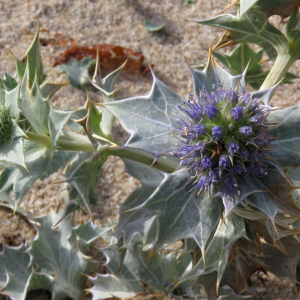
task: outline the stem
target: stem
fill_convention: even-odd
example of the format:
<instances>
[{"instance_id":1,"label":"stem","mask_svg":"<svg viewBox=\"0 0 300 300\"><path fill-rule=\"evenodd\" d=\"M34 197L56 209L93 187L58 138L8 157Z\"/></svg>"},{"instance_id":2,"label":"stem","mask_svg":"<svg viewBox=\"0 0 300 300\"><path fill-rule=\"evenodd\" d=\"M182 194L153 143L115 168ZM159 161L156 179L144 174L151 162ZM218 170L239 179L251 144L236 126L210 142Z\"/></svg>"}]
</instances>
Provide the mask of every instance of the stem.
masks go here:
<instances>
[{"instance_id":1,"label":"stem","mask_svg":"<svg viewBox=\"0 0 300 300\"><path fill-rule=\"evenodd\" d=\"M269 88L273 86L283 79L289 69L295 60L294 55L291 53L285 53L283 54L278 54L278 55L274 64L270 72L260 88L260 90L264 90Z\"/></svg>"},{"instance_id":2,"label":"stem","mask_svg":"<svg viewBox=\"0 0 300 300\"><path fill-rule=\"evenodd\" d=\"M145 151L139 149L126 147L118 148L113 148L111 144L107 146L102 148L97 152L93 155L94 159L98 158L99 155L111 155L130 159L134 161L139 162L157 169L167 173L171 173L175 171L179 164L174 160L163 157L156 158L155 156ZM80 151L89 152L94 152L94 148L91 142L87 137L77 133L70 131L64 130L64 136L61 136L57 142L57 146L61 148L57 149L58 150ZM35 142L44 146L51 149L51 137L37 134L32 132L26 132L27 136L29 140Z\"/></svg>"},{"instance_id":3,"label":"stem","mask_svg":"<svg viewBox=\"0 0 300 300\"><path fill-rule=\"evenodd\" d=\"M51 146L51 137L37 134L29 131L25 133L26 134L29 140L42 145L48 148L52 147Z\"/></svg>"},{"instance_id":4,"label":"stem","mask_svg":"<svg viewBox=\"0 0 300 300\"><path fill-rule=\"evenodd\" d=\"M156 169L160 170L167 173L171 173L175 171L179 164L177 164L179 163L165 157L160 157L155 160L155 156L145 151L133 148L123 148L113 149L109 149L104 152L108 154L109 155L117 156L119 157L131 159L131 160L142 163L146 165L151 166Z\"/></svg>"},{"instance_id":5,"label":"stem","mask_svg":"<svg viewBox=\"0 0 300 300\"><path fill-rule=\"evenodd\" d=\"M57 146L61 148L57 150L81 151L88 152L94 152L94 148L92 144L88 138L87 137L77 133L69 131L64 130L64 136L61 136L57 142ZM42 145L48 148L51 148L51 137L38 134L28 131L26 134L29 140Z\"/></svg>"}]
</instances>

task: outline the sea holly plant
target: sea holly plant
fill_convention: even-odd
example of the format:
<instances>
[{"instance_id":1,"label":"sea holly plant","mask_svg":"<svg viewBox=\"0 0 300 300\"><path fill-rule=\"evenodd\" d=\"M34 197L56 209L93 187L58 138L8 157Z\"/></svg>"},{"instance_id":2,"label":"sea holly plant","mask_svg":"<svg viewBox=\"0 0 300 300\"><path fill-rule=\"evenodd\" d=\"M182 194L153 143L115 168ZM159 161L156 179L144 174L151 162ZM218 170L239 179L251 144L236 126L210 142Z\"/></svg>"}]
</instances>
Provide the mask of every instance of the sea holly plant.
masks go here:
<instances>
[{"instance_id":1,"label":"sea holly plant","mask_svg":"<svg viewBox=\"0 0 300 300\"><path fill-rule=\"evenodd\" d=\"M23 60L16 59L17 77L6 74L0 81L0 162L2 169L0 175L0 198L4 207L22 215L29 221L33 218L19 207L23 196L38 178L45 178L62 167L64 171L67 197L63 210L32 220L37 233L35 239L17 247L3 245L0 254L0 274L1 292L12 299L23 300L29 292L38 289L49 290L52 299L83 299L88 295L94 299L164 296L185 299L243 299L249 286L251 275L260 271L296 281L296 267L300 257L299 230L300 213L299 200L300 156L298 142L300 135L300 122L299 105L288 107L272 107L270 101L278 86L292 64L299 56L299 1L285 1L286 6L281 10L283 1L231 1L240 6L237 16L224 14L198 23L224 28L226 32L213 50L238 44L231 54L217 54L210 48L206 66L203 71L188 65L194 86L184 99L158 79L152 69L153 84L150 94L114 101L115 84L123 66L101 79L97 60L94 76L85 78L98 89L103 101L94 103L87 93L87 104L74 110L57 111L51 103L51 98L63 84L49 83L44 73L39 48L39 35L38 30ZM123 161L127 172L142 184L121 204L118 222L102 228L95 225L94 210L99 204L97 189L99 173L109 156L119 156ZM103 247L99 249L106 259L104 272L103 261L96 262L86 255L89 248L98 237L103 237ZM115 117L131 136L124 145L115 139L111 130ZM254 51L249 44L258 44L274 62L272 69L264 71L260 65L262 50ZM283 17L289 17L284 34L268 21L268 17L278 13ZM84 210L92 220L77 226L73 223L72 218L79 209ZM247 92L246 82L255 84L256 92ZM233 74L221 68L216 59L220 60ZM247 72L255 78L260 80L247 81ZM252 62L247 62L249 55L254 58Z\"/></svg>"}]
</instances>

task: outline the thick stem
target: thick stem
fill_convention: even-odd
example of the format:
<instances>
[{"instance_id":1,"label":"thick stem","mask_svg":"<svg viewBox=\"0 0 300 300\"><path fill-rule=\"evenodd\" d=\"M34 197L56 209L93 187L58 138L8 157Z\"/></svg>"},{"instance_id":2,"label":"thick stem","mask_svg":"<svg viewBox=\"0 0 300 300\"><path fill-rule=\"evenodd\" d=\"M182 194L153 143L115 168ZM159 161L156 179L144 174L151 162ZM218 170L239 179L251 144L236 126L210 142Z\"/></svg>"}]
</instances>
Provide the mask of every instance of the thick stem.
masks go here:
<instances>
[{"instance_id":1,"label":"thick stem","mask_svg":"<svg viewBox=\"0 0 300 300\"><path fill-rule=\"evenodd\" d=\"M286 53L282 54L278 54L278 55L274 64L270 72L260 88L260 90L264 90L269 88L273 86L279 82L284 77L291 66L295 60L294 56L290 53Z\"/></svg>"},{"instance_id":2,"label":"thick stem","mask_svg":"<svg viewBox=\"0 0 300 300\"><path fill-rule=\"evenodd\" d=\"M156 169L160 170L167 173L171 173L175 171L179 164L176 162L172 160L165 157L160 157L156 159L153 155L145 151L133 148L124 148L126 147L117 149L111 149L105 150L106 154L130 159L134 161L142 163L146 165L151 166Z\"/></svg>"},{"instance_id":3,"label":"thick stem","mask_svg":"<svg viewBox=\"0 0 300 300\"><path fill-rule=\"evenodd\" d=\"M57 142L58 147L60 147L59 151L60 150L79 151L90 152L94 152L94 148L92 144L87 137L77 133L69 131L64 131L64 136L60 137L60 138ZM28 131L26 134L29 140L42 145L48 148L51 148L51 137L38 134Z\"/></svg>"}]
</instances>

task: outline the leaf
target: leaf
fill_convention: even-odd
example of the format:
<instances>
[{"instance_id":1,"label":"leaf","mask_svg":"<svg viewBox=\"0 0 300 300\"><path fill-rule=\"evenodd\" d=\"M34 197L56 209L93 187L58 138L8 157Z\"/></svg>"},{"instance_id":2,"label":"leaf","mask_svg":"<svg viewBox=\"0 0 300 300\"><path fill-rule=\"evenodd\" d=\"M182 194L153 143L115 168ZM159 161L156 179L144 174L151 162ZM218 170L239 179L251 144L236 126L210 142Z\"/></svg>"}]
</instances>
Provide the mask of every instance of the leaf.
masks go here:
<instances>
[{"instance_id":1,"label":"leaf","mask_svg":"<svg viewBox=\"0 0 300 300\"><path fill-rule=\"evenodd\" d=\"M143 286L137 280L133 282L123 282L118 278L113 275L109 274L102 275L98 273L94 278L90 276L89 280L95 285L88 291L93 295L93 298L98 300L105 299L113 297L112 296L120 298L130 298L144 291Z\"/></svg>"},{"instance_id":2,"label":"leaf","mask_svg":"<svg viewBox=\"0 0 300 300\"><path fill-rule=\"evenodd\" d=\"M15 58L18 77L20 79L24 77L26 72L26 68L28 71L28 78L29 84L28 82L29 88L34 83L32 82L37 81L39 86L45 79L46 75L44 74L43 67L40 53L39 42L39 23L37 26L37 30L33 40L31 44L27 50L22 61L21 61L16 58Z\"/></svg>"},{"instance_id":3,"label":"leaf","mask_svg":"<svg viewBox=\"0 0 300 300\"><path fill-rule=\"evenodd\" d=\"M263 251L266 257L258 257L258 259L265 268L276 276L280 278L287 278L295 281L296 275L296 264L299 259L300 255L299 248L300 250L298 238L295 236L289 236L287 237L281 238L281 242L283 246L287 253L286 254L270 245L263 244Z\"/></svg>"},{"instance_id":4,"label":"leaf","mask_svg":"<svg viewBox=\"0 0 300 300\"><path fill-rule=\"evenodd\" d=\"M41 88L42 94L45 98L47 98L51 99L54 94L62 87L66 85L68 83L51 83L47 82L42 84L40 88Z\"/></svg>"},{"instance_id":5,"label":"leaf","mask_svg":"<svg viewBox=\"0 0 300 300\"><path fill-rule=\"evenodd\" d=\"M24 142L22 138L17 138L16 140L15 138L11 145L4 144L0 145L0 162L5 163L10 163L21 166L26 169L24 157L23 146Z\"/></svg>"},{"instance_id":6,"label":"leaf","mask_svg":"<svg viewBox=\"0 0 300 300\"><path fill-rule=\"evenodd\" d=\"M279 15L283 19L291 15L298 10L299 6L299 1L297 0L260 0L256 3L256 7L263 11L267 16L268 17L272 16L273 15ZM246 1L248 0L243 0Z\"/></svg>"},{"instance_id":7,"label":"leaf","mask_svg":"<svg viewBox=\"0 0 300 300\"><path fill-rule=\"evenodd\" d=\"M63 137L63 130L70 118L72 114L72 112L63 111L59 111L50 106L50 110L48 122L48 126L51 137L51 145L52 149L57 147L57 142L62 135Z\"/></svg>"},{"instance_id":8,"label":"leaf","mask_svg":"<svg viewBox=\"0 0 300 300\"><path fill-rule=\"evenodd\" d=\"M255 177L249 178L250 185L255 186L261 189L266 191L271 197L278 209L285 213L289 214L293 216L300 216L300 209L290 195L296 188L283 172L283 171L273 164L269 163L267 164L268 170L267 174L259 179ZM259 209L261 204L254 205L253 201L251 204L255 206ZM265 213L270 217L270 216L263 208L261 210ZM271 199L268 197L262 197L259 199ZM261 203L266 205L267 205L267 201L266 203Z\"/></svg>"},{"instance_id":9,"label":"leaf","mask_svg":"<svg viewBox=\"0 0 300 300\"><path fill-rule=\"evenodd\" d=\"M193 70L190 66L189 68L192 76L194 89L194 94L197 100L200 101L200 96L199 94L204 86L208 92L212 92L214 85L221 84L225 88L229 89L230 88L235 89L238 87L243 91L245 91L245 71L242 75L233 76L222 68L219 65L214 58L211 49L210 50L207 64L203 71L197 70Z\"/></svg>"},{"instance_id":10,"label":"leaf","mask_svg":"<svg viewBox=\"0 0 300 300\"><path fill-rule=\"evenodd\" d=\"M48 216L36 219L40 224L38 234L34 240L28 252L32 257L32 263L38 272L40 270L44 273L50 274L56 278L55 281L54 290L52 294L52 299L63 299L66 297L71 297L77 299L82 295L86 282L86 277L82 274L89 274L96 264L88 259L78 248L75 234L73 234L67 220L63 220L53 231L52 225L56 223L62 214L62 210L58 214L51 212Z\"/></svg>"},{"instance_id":11,"label":"leaf","mask_svg":"<svg viewBox=\"0 0 300 300\"><path fill-rule=\"evenodd\" d=\"M242 293L249 288L249 284L250 276L257 271L265 270L264 269L258 259L252 255L250 255L245 251L239 250L237 254L233 260L229 262L224 273L223 277L221 281L221 285L228 285L238 294ZM238 297L235 299L239 299ZM227 299L226 297L223 298Z\"/></svg>"},{"instance_id":12,"label":"leaf","mask_svg":"<svg viewBox=\"0 0 300 300\"><path fill-rule=\"evenodd\" d=\"M220 221L215 233L205 252L205 262L203 256L196 265L188 272L184 273L177 285L179 285L186 281L196 278L200 276L205 275L204 277L213 272L217 271L216 281L220 283L228 262L228 258L231 248L236 241L241 237L246 237L246 233L244 224L243 219L231 213L226 220L226 225L225 222Z\"/></svg>"},{"instance_id":13,"label":"leaf","mask_svg":"<svg viewBox=\"0 0 300 300\"><path fill-rule=\"evenodd\" d=\"M149 210L155 212L158 224L157 227L158 229L152 253L161 250L166 246L184 238L193 238L201 249L203 251L210 236L220 220L223 207L220 199L216 198L215 200L208 196L207 192L202 192L198 195L196 190L191 191L192 187L191 180L186 169L182 169L171 174L165 175L165 178L155 191L143 204L135 209Z\"/></svg>"},{"instance_id":14,"label":"leaf","mask_svg":"<svg viewBox=\"0 0 300 300\"><path fill-rule=\"evenodd\" d=\"M92 81L90 81L93 86L100 90L104 103L111 102L115 101L114 92L114 87L117 79L119 75L123 69L127 61L117 69L112 72L102 79L101 77L99 60L99 56L97 56L98 59L96 63L95 73ZM102 117L100 120L100 130L101 134L100 135L111 140L112 138L111 131L114 120L114 116L107 110L102 110Z\"/></svg>"},{"instance_id":15,"label":"leaf","mask_svg":"<svg viewBox=\"0 0 300 300\"><path fill-rule=\"evenodd\" d=\"M48 100L49 99L45 99L39 86L38 82L38 78L36 77L31 88L29 84L29 68L27 65L25 72L24 77L21 84L20 99L20 103L19 103L22 113L31 125L36 132L36 133L47 136L49 134L48 123L48 119L50 112L50 106Z\"/></svg>"},{"instance_id":16,"label":"leaf","mask_svg":"<svg viewBox=\"0 0 300 300\"><path fill-rule=\"evenodd\" d=\"M291 17L290 17L286 26L286 36L289 42L290 46L290 52L294 61L297 60L300 54L300 49L299 51L300 43L300 31L296 29L300 21L299 5L299 1L294 1L294 5L293 9L295 9L295 13L293 13Z\"/></svg>"},{"instance_id":17,"label":"leaf","mask_svg":"<svg viewBox=\"0 0 300 300\"><path fill-rule=\"evenodd\" d=\"M300 105L296 105L291 107L285 108L271 112L267 120L271 122L276 122L277 128L271 130L270 135L277 138L272 142L272 146L276 147L276 151L270 151L269 156L276 160L277 165L284 168L288 166L292 166L295 167L300 166L300 150L297 141L300 140Z\"/></svg>"},{"instance_id":18,"label":"leaf","mask_svg":"<svg viewBox=\"0 0 300 300\"><path fill-rule=\"evenodd\" d=\"M107 156L103 156L105 157L101 157L96 161L92 161L88 159L84 161L78 166L74 166L69 171L66 175L66 181L69 185L69 190L72 186L80 196L81 199L77 199L83 202L83 208L88 212L89 216L93 219L91 209L93 207L98 206L99 198L97 191L97 186L100 169L101 169L107 158Z\"/></svg>"},{"instance_id":19,"label":"leaf","mask_svg":"<svg viewBox=\"0 0 300 300\"><path fill-rule=\"evenodd\" d=\"M3 249L0 253L0 287L1 291L11 296L15 300L21 300L25 299L26 293L25 289L28 280L30 276L31 270L29 267L31 258L29 254L25 252L26 248L23 244L18 247L11 247L3 244Z\"/></svg>"},{"instance_id":20,"label":"leaf","mask_svg":"<svg viewBox=\"0 0 300 300\"><path fill-rule=\"evenodd\" d=\"M246 83L249 75L261 72L263 66L258 63L262 60L263 54L263 50L255 51L245 43L241 43L229 54L223 54L213 51L213 55L225 65L229 69L230 73L235 75L242 74L246 68L249 62L247 70L246 79Z\"/></svg>"},{"instance_id":21,"label":"leaf","mask_svg":"<svg viewBox=\"0 0 300 300\"><path fill-rule=\"evenodd\" d=\"M89 71L91 67L95 65L95 60L89 57L85 57L80 61L78 61L78 60L74 58L70 59L67 63L59 65L55 68L60 72L63 72L67 74L70 81L70 84L74 87L78 88L82 88L90 82L85 78L91 79L90 78Z\"/></svg>"},{"instance_id":22,"label":"leaf","mask_svg":"<svg viewBox=\"0 0 300 300\"><path fill-rule=\"evenodd\" d=\"M31 187L36 180L46 173L48 168L49 162L54 150L43 147L43 146L27 140L25 140L25 147L24 147L26 155L25 161L28 171L22 167L15 165L9 165L1 172L0 177L0 193L4 192L13 185L13 190L15 194L15 208L18 206L27 189Z\"/></svg>"},{"instance_id":23,"label":"leaf","mask_svg":"<svg viewBox=\"0 0 300 300\"><path fill-rule=\"evenodd\" d=\"M157 253L152 257L150 261L146 262L146 259L150 252L151 251L141 251L143 246L139 245L134 251L127 251L122 267L119 271L119 258L118 251L113 247L101 249L107 258L107 262L106 265L113 275L99 275L98 273L96 278L89 278L95 284L93 288L89 290L96 299L103 299L112 295L116 297L132 297L137 294L144 292L144 287L141 281L151 290L153 294L158 293L165 293L167 287L185 271L191 263L191 259L181 258L178 262L175 253L168 254L162 253L161 254Z\"/></svg>"},{"instance_id":24,"label":"leaf","mask_svg":"<svg viewBox=\"0 0 300 300\"><path fill-rule=\"evenodd\" d=\"M127 159L123 159L126 170L130 175L138 179L143 185L134 190L120 207L120 216L113 235L121 239L120 243L122 248L133 249L140 243L146 244L146 238L149 233L149 223L153 217L153 214L145 212L141 210L137 210L129 211L135 207L141 205L144 201L150 197L164 178L163 173L148 166ZM151 242L155 240L156 233L150 236ZM156 221L151 223L156 227Z\"/></svg>"},{"instance_id":25,"label":"leaf","mask_svg":"<svg viewBox=\"0 0 300 300\"><path fill-rule=\"evenodd\" d=\"M275 59L278 53L285 53L289 48L289 43L285 36L275 27L269 23L265 14L258 10L250 10L240 18L227 14L220 15L204 21L195 21L198 23L221 28L226 30L221 39L215 47L214 50L224 47L234 45L240 43L251 43L256 44L262 47L269 57L271 59Z\"/></svg>"},{"instance_id":26,"label":"leaf","mask_svg":"<svg viewBox=\"0 0 300 300\"><path fill-rule=\"evenodd\" d=\"M155 32L160 30L165 27L166 23L157 24L150 21L151 20L146 19L144 23L144 27L149 31L151 32Z\"/></svg>"},{"instance_id":27,"label":"leaf","mask_svg":"<svg viewBox=\"0 0 300 300\"><path fill-rule=\"evenodd\" d=\"M257 0L240 0L240 16L241 16L245 13L251 8L259 1Z\"/></svg>"},{"instance_id":28,"label":"leaf","mask_svg":"<svg viewBox=\"0 0 300 300\"><path fill-rule=\"evenodd\" d=\"M125 130L129 132L131 136L127 142L126 145L137 148L141 148L150 152L157 153L164 152L172 149L176 143L174 138L172 138L171 129L177 126L178 118L172 114L178 112L177 106L182 103L180 97L160 81L152 73L154 82L150 94L146 96L135 97L113 102L108 102L103 104L110 112L116 116Z\"/></svg>"},{"instance_id":29,"label":"leaf","mask_svg":"<svg viewBox=\"0 0 300 300\"><path fill-rule=\"evenodd\" d=\"M97 239L105 234L111 233L111 228L109 227L104 227L104 228L97 226L93 224L91 219L89 219L89 220L77 226L72 228L72 234L75 234L78 238L79 244L81 250L84 254L87 250Z\"/></svg>"},{"instance_id":30,"label":"leaf","mask_svg":"<svg viewBox=\"0 0 300 300\"><path fill-rule=\"evenodd\" d=\"M2 77L0 80L3 85L3 89L4 87L6 91L10 91L16 88L18 84L14 77L12 77L8 74L5 71L4 76L3 80Z\"/></svg>"}]
</instances>

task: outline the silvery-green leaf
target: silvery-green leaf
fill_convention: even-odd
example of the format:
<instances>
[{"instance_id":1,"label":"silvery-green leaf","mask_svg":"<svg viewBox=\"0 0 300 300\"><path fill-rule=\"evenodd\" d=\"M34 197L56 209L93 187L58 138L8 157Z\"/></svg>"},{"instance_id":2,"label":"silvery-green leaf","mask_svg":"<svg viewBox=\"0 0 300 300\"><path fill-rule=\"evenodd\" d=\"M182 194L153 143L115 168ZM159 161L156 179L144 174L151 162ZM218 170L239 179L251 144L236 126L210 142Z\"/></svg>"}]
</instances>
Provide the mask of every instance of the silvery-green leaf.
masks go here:
<instances>
[{"instance_id":1,"label":"silvery-green leaf","mask_svg":"<svg viewBox=\"0 0 300 300\"><path fill-rule=\"evenodd\" d=\"M240 43L252 43L260 45L272 60L277 57L277 53L284 53L289 50L289 45L288 41L281 31L269 23L265 14L258 10L250 10L240 18L227 14L220 15L204 21L197 21L197 23L221 28L227 30L221 39L218 43L217 48L219 48Z\"/></svg>"},{"instance_id":2,"label":"silvery-green leaf","mask_svg":"<svg viewBox=\"0 0 300 300\"><path fill-rule=\"evenodd\" d=\"M78 88L78 87L82 88L83 87L89 83L88 79L90 79L89 71L91 67L95 65L95 60L89 57L85 57L80 61L76 60L78 59L73 58L71 59L65 64L58 65L56 68L59 72L63 72L67 74L70 81L70 84L74 87Z\"/></svg>"},{"instance_id":3,"label":"silvery-green leaf","mask_svg":"<svg viewBox=\"0 0 300 300\"><path fill-rule=\"evenodd\" d=\"M290 17L286 26L286 35L290 45L290 52L292 56L293 56L295 60L299 58L300 52L299 48L300 46L300 32L297 28L298 23L299 25L300 17L300 13L297 11L300 9L296 9L294 14ZM296 4L299 5L299 3Z\"/></svg>"},{"instance_id":4,"label":"silvery-green leaf","mask_svg":"<svg viewBox=\"0 0 300 300\"><path fill-rule=\"evenodd\" d=\"M181 98L178 95L157 79L153 73L153 85L150 94L146 96L135 97L113 102L108 102L103 104L110 112L116 116L126 131L130 133L131 136L127 142L126 145L156 153L165 152L174 147L176 142L171 133L171 129L177 126L178 118L172 113L178 113L178 105L182 104Z\"/></svg>"},{"instance_id":5,"label":"silvery-green leaf","mask_svg":"<svg viewBox=\"0 0 300 300\"><path fill-rule=\"evenodd\" d=\"M41 90L44 97L47 98L51 99L54 94L62 87L68 83L51 83L47 82L41 85Z\"/></svg>"},{"instance_id":6,"label":"silvery-green leaf","mask_svg":"<svg viewBox=\"0 0 300 300\"><path fill-rule=\"evenodd\" d=\"M258 0L240 0L240 16L241 16L245 13L256 4Z\"/></svg>"},{"instance_id":7,"label":"silvery-green leaf","mask_svg":"<svg viewBox=\"0 0 300 300\"><path fill-rule=\"evenodd\" d=\"M144 23L145 28L149 31L151 32L155 32L160 30L165 27L166 23L157 24L150 21L151 20L146 19Z\"/></svg>"},{"instance_id":8,"label":"silvery-green leaf","mask_svg":"<svg viewBox=\"0 0 300 300\"><path fill-rule=\"evenodd\" d=\"M204 258L202 257L193 269L183 274L179 284L185 281L190 280L197 277L202 275L211 273L217 271L217 282L221 282L220 281L227 265L228 256L232 246L239 238L246 235L244 223L242 218L234 214L230 214L227 218L225 222L220 221L216 231L211 241L207 247L205 251L205 265L204 262Z\"/></svg>"},{"instance_id":9,"label":"silvery-green leaf","mask_svg":"<svg viewBox=\"0 0 300 300\"><path fill-rule=\"evenodd\" d=\"M238 192L237 193L233 192L230 194L225 194L221 192L220 191L217 195L221 197L224 205L225 211L224 218L226 218L235 207L239 204L247 197L256 192L262 191L261 187L260 186L256 186L254 185L250 186L247 178L240 177L242 178L237 177L236 181L237 181L238 188Z\"/></svg>"},{"instance_id":10,"label":"silvery-green leaf","mask_svg":"<svg viewBox=\"0 0 300 300\"><path fill-rule=\"evenodd\" d=\"M83 253L87 252L86 251L92 244L95 241L100 237L111 232L111 228L109 227L105 227L103 228L93 224L91 219L90 219L86 222L82 223L76 227L72 228L72 234L74 234L79 238L79 242L80 248Z\"/></svg>"},{"instance_id":11,"label":"silvery-green leaf","mask_svg":"<svg viewBox=\"0 0 300 300\"><path fill-rule=\"evenodd\" d=\"M40 84L45 80L46 76L44 73L43 68L40 52L39 39L39 24L38 24L36 33L32 42L21 61L16 58L15 59L16 64L17 72L19 79L23 78L26 71L26 67L28 70L28 74L29 86L31 86L36 79L39 85Z\"/></svg>"},{"instance_id":12,"label":"silvery-green leaf","mask_svg":"<svg viewBox=\"0 0 300 300\"><path fill-rule=\"evenodd\" d=\"M95 285L91 289L87 290L93 295L93 299L98 299L98 300L110 298L113 296L123 299L124 298L131 298L140 293L144 291L142 284L137 280L132 281L130 280L125 281L110 274L100 275L102 274L97 274L94 278L90 276L89 280Z\"/></svg>"},{"instance_id":13,"label":"silvery-green leaf","mask_svg":"<svg viewBox=\"0 0 300 300\"><path fill-rule=\"evenodd\" d=\"M17 87L18 84L14 77L12 77L8 74L5 71L4 76L5 77L0 79L0 80L3 85L3 89L4 87L6 91L10 91Z\"/></svg>"},{"instance_id":14,"label":"silvery-green leaf","mask_svg":"<svg viewBox=\"0 0 300 300\"><path fill-rule=\"evenodd\" d=\"M33 269L28 280L25 292L25 296L28 292L36 290L46 290L52 293L54 289L55 282L55 278L52 276L48 274L35 272Z\"/></svg>"},{"instance_id":15,"label":"silvery-green leaf","mask_svg":"<svg viewBox=\"0 0 300 300\"><path fill-rule=\"evenodd\" d=\"M48 125L48 121L50 110L50 106L48 100L49 99L45 99L40 89L37 78L36 77L31 87L29 84L29 69L27 65L25 72L21 85L20 98L19 105L22 113L31 125L36 132L37 133L43 135L48 135L49 133Z\"/></svg>"},{"instance_id":16,"label":"silvery-green leaf","mask_svg":"<svg viewBox=\"0 0 300 300\"><path fill-rule=\"evenodd\" d=\"M64 169L67 165L69 162L71 166L72 164L78 157L79 153L75 151L57 150L59 151L55 151L50 161L47 173L48 176L56 172L61 168L63 168Z\"/></svg>"},{"instance_id":17,"label":"silvery-green leaf","mask_svg":"<svg viewBox=\"0 0 300 300\"><path fill-rule=\"evenodd\" d=\"M203 251L210 236L210 235L217 225L222 215L223 206L220 198L213 198L209 196L207 192L202 191L198 196L197 189L191 191L193 187L192 182L186 169L182 169L171 174L167 174L162 182L154 192L143 204L135 209L149 210L155 212L157 216L158 227L157 235L154 246L153 253L162 249L166 246L184 238L193 238Z\"/></svg>"},{"instance_id":18,"label":"silvery-green leaf","mask_svg":"<svg viewBox=\"0 0 300 300\"><path fill-rule=\"evenodd\" d=\"M224 64L229 70L231 74L238 75L243 73L247 66L246 83L249 75L254 74L262 71L262 65L259 64L262 59L263 55L263 50L255 51L249 46L245 43L240 43L230 54L224 54L214 51L213 52L214 57Z\"/></svg>"},{"instance_id":19,"label":"silvery-green leaf","mask_svg":"<svg viewBox=\"0 0 300 300\"><path fill-rule=\"evenodd\" d=\"M220 84L225 88L229 89L230 88L236 89L238 87L243 93L245 90L245 72L240 75L233 76L229 73L219 66L212 54L212 51L210 51L207 64L203 71L199 70L195 70L190 67L189 68L192 76L194 89L194 94L197 99L200 100L200 96L199 94L204 86L208 92L212 92L215 85Z\"/></svg>"},{"instance_id":20,"label":"silvery-green leaf","mask_svg":"<svg viewBox=\"0 0 300 300\"><path fill-rule=\"evenodd\" d=\"M72 234L72 230L68 224L68 220L63 220L54 230L52 227L60 218L62 214L62 210L58 213L52 212L48 215L37 220L40 224L38 233L31 246L28 252L32 257L32 264L37 271L41 271L50 275L56 278L54 288L52 295L52 299L60 300L66 297L71 297L77 299L82 295L86 282L86 277L82 274L89 274L95 266L95 262L90 261L80 250L77 245L76 235Z\"/></svg>"},{"instance_id":21,"label":"silvery-green leaf","mask_svg":"<svg viewBox=\"0 0 300 300\"><path fill-rule=\"evenodd\" d=\"M69 185L70 189L72 186L77 192L82 200L84 204L84 208L92 219L92 215L91 208L97 206L99 201L99 196L97 192L97 186L100 169L101 169L107 158L105 155L104 157L100 157L97 161L92 161L89 159L84 161L76 167L75 163L66 175L66 181Z\"/></svg>"},{"instance_id":22,"label":"silvery-green leaf","mask_svg":"<svg viewBox=\"0 0 300 300\"><path fill-rule=\"evenodd\" d=\"M93 86L100 90L102 97L104 103L111 102L115 101L114 92L114 87L117 79L119 75L125 66L126 62L117 69L112 72L102 79L101 77L99 59L96 64L95 74L94 75L93 80L90 81ZM100 127L102 135L107 138L111 138L111 131L114 119L114 117L108 110L102 110L102 118L100 123Z\"/></svg>"},{"instance_id":23,"label":"silvery-green leaf","mask_svg":"<svg viewBox=\"0 0 300 300\"><path fill-rule=\"evenodd\" d=\"M297 0L260 0L256 3L255 7L261 10L269 17L273 15L278 15L282 17L282 19L292 15L292 14L298 10L299 6L299 1ZM245 0L243 1L247 1L249 0Z\"/></svg>"},{"instance_id":24,"label":"silvery-green leaf","mask_svg":"<svg viewBox=\"0 0 300 300\"><path fill-rule=\"evenodd\" d=\"M50 111L49 115L48 124L49 131L51 138L51 145L52 149L57 147L57 142L60 137L63 136L63 130L70 118L72 114L72 112L63 111L59 111L50 106Z\"/></svg>"},{"instance_id":25,"label":"silvery-green leaf","mask_svg":"<svg viewBox=\"0 0 300 300\"><path fill-rule=\"evenodd\" d=\"M13 185L13 190L15 194L15 207L17 207L28 188L30 188L35 181L47 172L48 167L51 156L52 156L53 150L48 148L43 147L43 146L27 140L25 140L24 151L25 149L26 157L25 161L28 171L23 168L14 164L10 165L3 169L0 175L0 192L4 192Z\"/></svg>"},{"instance_id":26,"label":"silvery-green leaf","mask_svg":"<svg viewBox=\"0 0 300 300\"><path fill-rule=\"evenodd\" d=\"M143 185L134 190L120 207L120 215L117 226L114 229L114 235L118 236L122 241L120 246L126 248L133 249L138 243L146 243L145 239L149 231L149 224L144 225L144 222L150 222L154 215L140 210L128 211L131 209L142 204L147 199L151 196L164 177L163 173L148 166L143 164L132 161L127 159L123 159L126 170L130 175L138 179ZM152 242L156 239L156 235L151 236ZM157 226L154 221L153 225Z\"/></svg>"},{"instance_id":27,"label":"silvery-green leaf","mask_svg":"<svg viewBox=\"0 0 300 300\"><path fill-rule=\"evenodd\" d=\"M285 108L271 112L268 118L269 122L275 122L278 127L272 130L271 133L272 136L276 137L276 139L272 141L272 145L276 147L275 151L270 151L268 155L276 160L276 164L282 167L292 166L295 167L300 166L300 151L299 146L297 141L300 140L300 105L296 105L291 107Z\"/></svg>"},{"instance_id":28,"label":"silvery-green leaf","mask_svg":"<svg viewBox=\"0 0 300 300\"><path fill-rule=\"evenodd\" d=\"M14 119L18 120L19 118L20 113L19 104L20 86L20 84L13 89L8 91L5 91L4 106L9 109L10 114Z\"/></svg>"},{"instance_id":29,"label":"silvery-green leaf","mask_svg":"<svg viewBox=\"0 0 300 300\"><path fill-rule=\"evenodd\" d=\"M25 168L25 162L23 148L24 142L23 138L17 138L16 140L15 138L11 145L5 144L1 144L0 147L0 162L7 163L11 163L22 167Z\"/></svg>"},{"instance_id":30,"label":"silvery-green leaf","mask_svg":"<svg viewBox=\"0 0 300 300\"><path fill-rule=\"evenodd\" d=\"M290 196L293 190L296 188L282 170L275 165L271 163L267 163L268 170L266 175L260 178L254 177L249 177L248 179L250 188L251 187L266 191L262 193L256 193L252 194L249 198L249 204L253 205L263 212L273 221L277 211L274 206L274 204L280 210L285 213L295 216L300 216L300 209L298 206Z\"/></svg>"},{"instance_id":31,"label":"silvery-green leaf","mask_svg":"<svg viewBox=\"0 0 300 300\"><path fill-rule=\"evenodd\" d=\"M0 285L1 293L9 294L13 300L21 300L25 299L26 293L25 289L29 278L31 273L31 269L29 266L31 262L31 258L29 254L25 252L26 248L23 244L18 247L13 247L7 246L3 243L3 249L0 253Z\"/></svg>"}]
</instances>

